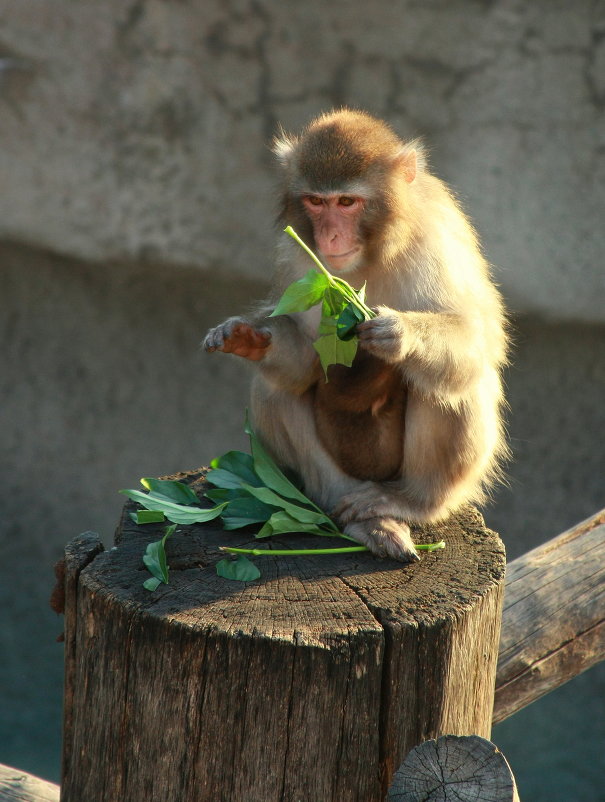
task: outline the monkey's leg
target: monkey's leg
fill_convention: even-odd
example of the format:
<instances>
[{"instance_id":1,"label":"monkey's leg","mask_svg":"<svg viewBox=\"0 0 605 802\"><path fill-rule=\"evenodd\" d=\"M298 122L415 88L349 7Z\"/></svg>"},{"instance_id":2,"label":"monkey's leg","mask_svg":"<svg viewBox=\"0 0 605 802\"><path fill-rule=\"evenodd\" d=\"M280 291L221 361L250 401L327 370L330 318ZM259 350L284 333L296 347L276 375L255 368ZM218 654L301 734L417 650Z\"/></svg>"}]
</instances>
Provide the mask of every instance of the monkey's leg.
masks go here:
<instances>
[{"instance_id":1,"label":"monkey's leg","mask_svg":"<svg viewBox=\"0 0 605 802\"><path fill-rule=\"evenodd\" d=\"M395 482L377 483L369 482L344 497L336 509L337 516L345 523L363 518L388 517L407 522L424 522L440 520L465 501L480 500L482 480L490 470L491 458L498 436L496 415L481 408L480 395L452 407L441 405L410 391L407 407L402 478Z\"/></svg>"},{"instance_id":2,"label":"monkey's leg","mask_svg":"<svg viewBox=\"0 0 605 802\"><path fill-rule=\"evenodd\" d=\"M262 376L256 376L252 390L252 414L255 431L279 465L295 470L303 480L306 494L325 510L330 511L335 507L343 496L353 495L368 483L345 474L337 465L321 444L316 431L312 402L312 397L309 393L297 396L275 389L264 380ZM343 531L379 556L387 556L407 562L418 559L407 524L387 516L367 516L364 511L359 517L348 520Z\"/></svg>"},{"instance_id":3,"label":"monkey's leg","mask_svg":"<svg viewBox=\"0 0 605 802\"><path fill-rule=\"evenodd\" d=\"M261 374L256 375L252 384L251 409L254 429L265 446L280 466L294 470L303 480L306 494L325 510L331 510L340 498L362 484L359 480L349 476L340 469L324 448L317 434L313 413L311 393L297 395L278 389L267 382Z\"/></svg>"}]
</instances>

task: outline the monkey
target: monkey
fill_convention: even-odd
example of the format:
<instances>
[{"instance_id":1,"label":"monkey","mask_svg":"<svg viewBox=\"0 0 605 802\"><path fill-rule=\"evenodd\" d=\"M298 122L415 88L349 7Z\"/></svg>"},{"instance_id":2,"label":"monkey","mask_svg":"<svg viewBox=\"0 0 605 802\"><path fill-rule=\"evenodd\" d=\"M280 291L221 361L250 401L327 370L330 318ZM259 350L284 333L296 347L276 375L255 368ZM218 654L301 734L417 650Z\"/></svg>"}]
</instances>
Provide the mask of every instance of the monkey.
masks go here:
<instances>
[{"instance_id":1,"label":"monkey","mask_svg":"<svg viewBox=\"0 0 605 802\"><path fill-rule=\"evenodd\" d=\"M332 274L341 276L358 289L365 284L366 302L377 316L357 324L358 351L352 366L330 365L326 377L313 347L321 314L318 306L299 313L269 317L285 288L310 270L309 257L285 234L277 242L275 275L269 297L249 317L233 317L209 331L204 340L206 350L235 354L256 364L251 391L251 416L256 433L281 468L297 473L309 498L331 513L343 532L379 555L410 563L417 558L409 524L443 520L466 502L483 503L507 453L502 421L503 397L501 374L507 359L507 326L502 298L492 279L476 233L448 186L430 172L421 140L402 141L388 124L364 112L345 108L320 115L297 137L280 132L272 144L281 172L279 226L291 225Z\"/></svg>"}]
</instances>

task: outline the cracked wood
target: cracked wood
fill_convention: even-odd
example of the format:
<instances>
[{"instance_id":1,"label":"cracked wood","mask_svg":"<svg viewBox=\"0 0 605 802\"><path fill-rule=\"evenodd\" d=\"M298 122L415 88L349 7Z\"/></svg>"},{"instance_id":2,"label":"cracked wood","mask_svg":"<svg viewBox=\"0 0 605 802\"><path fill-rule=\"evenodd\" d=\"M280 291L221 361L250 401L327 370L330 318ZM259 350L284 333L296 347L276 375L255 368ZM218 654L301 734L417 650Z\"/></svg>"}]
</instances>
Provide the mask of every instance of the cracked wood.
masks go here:
<instances>
[{"instance_id":1,"label":"cracked wood","mask_svg":"<svg viewBox=\"0 0 605 802\"><path fill-rule=\"evenodd\" d=\"M497 723L605 658L605 509L591 518L515 560L508 565L493 722Z\"/></svg>"},{"instance_id":2,"label":"cracked wood","mask_svg":"<svg viewBox=\"0 0 605 802\"><path fill-rule=\"evenodd\" d=\"M163 535L163 525L135 526L128 516L135 504L128 502L116 533L116 547L100 554L80 572L66 622L70 689L66 689L69 754L65 756L62 802L127 799L131 802L214 800L258 802L335 801L380 802L395 769L413 745L445 733L490 735L505 561L502 543L471 507L441 524L415 530L417 542L446 540L445 550L423 555L419 564L407 565L361 553L351 555L254 558L263 573L259 580L244 584L217 577L214 565L223 555L217 546L254 544L253 531L224 532L217 525L179 526L167 545L171 582L150 594L141 585L147 575L141 560L147 543ZM266 547L297 548L317 546L317 537L292 535L265 541ZM202 473L175 476L203 491Z\"/></svg>"}]
</instances>

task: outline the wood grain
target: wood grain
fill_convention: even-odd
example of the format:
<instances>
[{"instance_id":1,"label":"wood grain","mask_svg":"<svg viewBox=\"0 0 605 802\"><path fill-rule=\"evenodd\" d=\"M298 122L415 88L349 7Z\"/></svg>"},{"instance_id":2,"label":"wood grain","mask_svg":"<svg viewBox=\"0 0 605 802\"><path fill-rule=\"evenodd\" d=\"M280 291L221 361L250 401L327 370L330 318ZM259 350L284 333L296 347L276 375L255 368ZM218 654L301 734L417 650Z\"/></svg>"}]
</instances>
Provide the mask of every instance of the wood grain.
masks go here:
<instances>
[{"instance_id":1,"label":"wood grain","mask_svg":"<svg viewBox=\"0 0 605 802\"><path fill-rule=\"evenodd\" d=\"M147 543L163 535L163 525L135 526L127 515L135 506L129 502L119 525L115 548L101 553L79 574L76 602L67 631L75 633L75 649L72 654L73 692L67 717L70 748L64 771L62 802L98 802L127 799L131 802L217 802L292 802L296 800L374 802L382 801L394 770L414 744L444 734L490 734L505 562L503 545L471 507L440 525L415 530L417 542L445 539L446 549L422 556L419 564L405 565L367 555L255 557L262 578L245 584L217 577L214 565L222 556L217 546L317 547L317 537L292 536L258 542L249 531L225 532L213 525L180 527L168 542L170 582L151 594L141 586L147 575L141 560ZM180 476L202 492L202 473ZM322 537L321 546L339 546L343 542Z\"/></svg>"},{"instance_id":2,"label":"wood grain","mask_svg":"<svg viewBox=\"0 0 605 802\"><path fill-rule=\"evenodd\" d=\"M499 722L605 658L605 510L510 563L507 572L500 651L497 672L494 714L494 723Z\"/></svg>"}]
</instances>

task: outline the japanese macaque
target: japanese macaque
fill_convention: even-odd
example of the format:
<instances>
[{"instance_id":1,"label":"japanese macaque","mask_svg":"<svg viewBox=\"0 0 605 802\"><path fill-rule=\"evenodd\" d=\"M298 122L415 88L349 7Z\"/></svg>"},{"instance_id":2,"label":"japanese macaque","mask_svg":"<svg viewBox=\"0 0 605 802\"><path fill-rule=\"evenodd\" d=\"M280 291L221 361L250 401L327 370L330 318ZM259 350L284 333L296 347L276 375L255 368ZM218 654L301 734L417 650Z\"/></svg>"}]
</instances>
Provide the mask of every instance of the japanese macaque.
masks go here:
<instances>
[{"instance_id":1,"label":"japanese macaque","mask_svg":"<svg viewBox=\"0 0 605 802\"><path fill-rule=\"evenodd\" d=\"M279 465L298 474L308 496L332 515L343 531L376 554L410 562L417 558L408 524L441 520L466 501L480 502L498 470L499 458L506 452L500 416L502 401L500 370L506 359L506 338L501 297L491 281L475 232L445 185L428 171L420 142L402 142L386 124L362 112L343 110L320 116L298 137L279 135L273 146L284 175L279 225L291 225L333 274L341 276L358 289L366 283L366 302L378 315L358 325L359 349L352 367L330 366L327 382L312 343L317 337L320 307L301 313L267 318L286 287L313 267L307 254L290 238L282 234L277 245L277 271L269 299L253 316L231 318L208 332L204 341L205 350L232 353L257 363L250 403L255 431Z\"/></svg>"}]
</instances>

